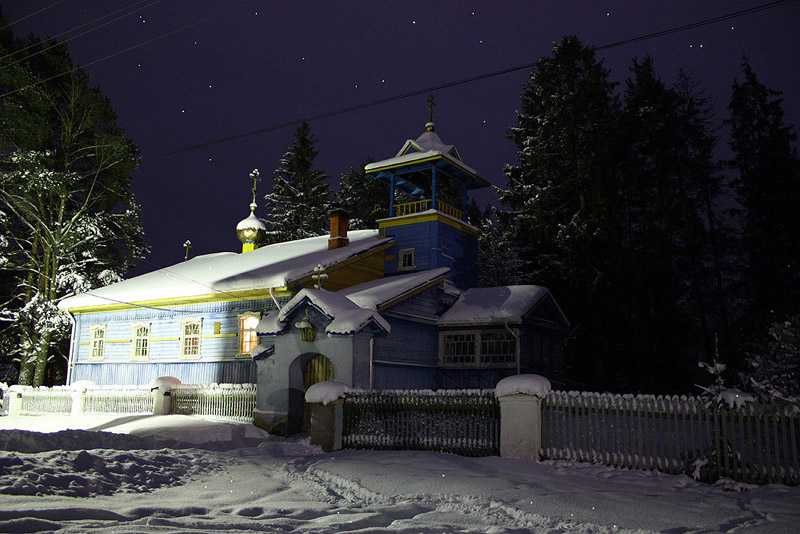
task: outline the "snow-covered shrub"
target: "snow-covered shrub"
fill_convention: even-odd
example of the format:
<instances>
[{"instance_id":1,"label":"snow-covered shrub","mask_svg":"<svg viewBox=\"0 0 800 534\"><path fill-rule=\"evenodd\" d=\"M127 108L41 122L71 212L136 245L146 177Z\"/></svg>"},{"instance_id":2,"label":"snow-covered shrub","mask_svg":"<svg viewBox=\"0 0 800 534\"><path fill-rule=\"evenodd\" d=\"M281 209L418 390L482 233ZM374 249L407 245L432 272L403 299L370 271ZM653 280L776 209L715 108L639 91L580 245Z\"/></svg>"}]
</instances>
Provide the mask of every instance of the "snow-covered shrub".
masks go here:
<instances>
[{"instance_id":1,"label":"snow-covered shrub","mask_svg":"<svg viewBox=\"0 0 800 534\"><path fill-rule=\"evenodd\" d=\"M793 406L796 411L800 411L800 315L796 315L784 321L774 323L769 329L767 339L748 358L748 373L742 376L745 386L756 392L760 398L766 401L775 401L788 403Z\"/></svg>"}]
</instances>

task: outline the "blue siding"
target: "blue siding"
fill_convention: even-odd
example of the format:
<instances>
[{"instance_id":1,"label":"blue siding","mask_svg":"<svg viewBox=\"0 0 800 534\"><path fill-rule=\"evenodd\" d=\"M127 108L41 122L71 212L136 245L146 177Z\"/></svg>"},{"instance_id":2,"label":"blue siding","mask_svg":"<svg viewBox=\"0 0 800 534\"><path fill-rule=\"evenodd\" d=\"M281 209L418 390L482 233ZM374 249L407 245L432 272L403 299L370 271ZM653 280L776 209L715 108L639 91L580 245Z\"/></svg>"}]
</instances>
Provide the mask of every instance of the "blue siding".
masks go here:
<instances>
[{"instance_id":1,"label":"blue siding","mask_svg":"<svg viewBox=\"0 0 800 534\"><path fill-rule=\"evenodd\" d=\"M463 288L477 286L477 238L447 224L437 221L428 221L398 226L385 227L385 235L396 239L395 245L387 250L387 255L395 256L393 260L386 262L385 273L389 275L398 273L398 254L400 250L412 248L415 250L415 262L416 270L423 270L441 267L448 267L452 270L451 279L454 284Z\"/></svg>"},{"instance_id":2,"label":"blue siding","mask_svg":"<svg viewBox=\"0 0 800 534\"><path fill-rule=\"evenodd\" d=\"M387 337L376 337L374 343L373 359L386 361L428 365L436 365L438 354L438 330L436 326L413 322L393 317L385 316L391 327L391 335Z\"/></svg>"},{"instance_id":3,"label":"blue siding","mask_svg":"<svg viewBox=\"0 0 800 534\"><path fill-rule=\"evenodd\" d=\"M147 383L156 376L176 376L186 383L255 382L255 368L248 358L238 358L238 316L246 311L259 312L265 315L276 308L271 299L212 303L176 307L172 310L147 308L110 312L80 314L76 316L76 335L72 353L73 371L70 377L71 381L86 379L102 384L136 384ZM202 318L201 358L193 360L180 360L180 321L189 318ZM150 323L149 362L132 362L133 325L141 322ZM100 362L89 362L90 346L90 329L94 324L106 325L106 342L104 360ZM220 324L219 335L215 333L215 322ZM280 299L281 305L289 299Z\"/></svg>"},{"instance_id":4,"label":"blue siding","mask_svg":"<svg viewBox=\"0 0 800 534\"><path fill-rule=\"evenodd\" d=\"M386 314L397 313L408 314L433 320L436 320L436 315L439 310L439 294L440 290L437 286L433 286L403 301L392 307L385 310Z\"/></svg>"},{"instance_id":5,"label":"blue siding","mask_svg":"<svg viewBox=\"0 0 800 534\"><path fill-rule=\"evenodd\" d=\"M140 385L149 384L152 379L162 376L174 376L186 384L237 383L256 383L255 363L247 358L239 361L221 362L152 363L129 363L111 364L107 363L87 364L76 364L73 370L72 381L85 380L90 380L97 384L106 385Z\"/></svg>"},{"instance_id":6,"label":"blue siding","mask_svg":"<svg viewBox=\"0 0 800 534\"><path fill-rule=\"evenodd\" d=\"M383 390L384 389L437 389L435 369L404 366L399 366L380 364L375 364L373 371L373 389Z\"/></svg>"}]
</instances>

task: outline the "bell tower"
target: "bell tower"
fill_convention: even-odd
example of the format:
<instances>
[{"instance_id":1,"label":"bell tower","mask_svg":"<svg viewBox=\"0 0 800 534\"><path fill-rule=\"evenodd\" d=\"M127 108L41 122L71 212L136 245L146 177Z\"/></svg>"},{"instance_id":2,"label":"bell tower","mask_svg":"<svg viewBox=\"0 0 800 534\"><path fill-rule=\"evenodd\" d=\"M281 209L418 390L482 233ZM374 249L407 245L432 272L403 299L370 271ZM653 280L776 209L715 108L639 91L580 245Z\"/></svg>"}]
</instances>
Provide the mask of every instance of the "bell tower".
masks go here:
<instances>
[{"instance_id":1,"label":"bell tower","mask_svg":"<svg viewBox=\"0 0 800 534\"><path fill-rule=\"evenodd\" d=\"M425 131L415 140L407 140L395 157L367 164L365 172L389 185L389 218L378 221L381 236L396 238L395 246L388 250L384 270L386 275L443 267L451 268L451 281L459 287L465 288L477 286L477 241L478 229L468 223L464 214L468 200L467 192L491 185L473 169L462 162L455 146L444 143L436 133L433 121L433 99L429 98L430 121L425 125Z\"/></svg>"}]
</instances>

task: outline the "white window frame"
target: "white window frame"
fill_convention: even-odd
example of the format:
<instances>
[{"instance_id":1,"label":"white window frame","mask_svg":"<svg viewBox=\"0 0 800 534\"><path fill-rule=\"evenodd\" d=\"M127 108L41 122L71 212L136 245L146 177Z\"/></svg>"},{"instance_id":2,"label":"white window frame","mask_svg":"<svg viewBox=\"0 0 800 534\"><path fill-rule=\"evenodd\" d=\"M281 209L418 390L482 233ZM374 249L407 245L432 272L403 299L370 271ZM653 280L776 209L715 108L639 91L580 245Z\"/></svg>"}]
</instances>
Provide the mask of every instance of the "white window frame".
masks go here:
<instances>
[{"instance_id":1,"label":"white window frame","mask_svg":"<svg viewBox=\"0 0 800 534\"><path fill-rule=\"evenodd\" d=\"M102 361L104 360L106 345L106 325L102 324L95 324L90 327L90 343L88 361Z\"/></svg>"},{"instance_id":2,"label":"white window frame","mask_svg":"<svg viewBox=\"0 0 800 534\"><path fill-rule=\"evenodd\" d=\"M182 320L180 324L181 328L180 335L180 346L179 359L186 359L193 360L201 358L202 342L202 318L187 318ZM186 354L186 350L191 346L186 342L195 338L197 339L196 349L196 353ZM198 333L189 335L187 336L186 332L187 326L197 325L198 329Z\"/></svg>"},{"instance_id":3,"label":"white window frame","mask_svg":"<svg viewBox=\"0 0 800 534\"><path fill-rule=\"evenodd\" d=\"M452 330L440 332L439 337L439 365L447 367L494 368L510 368L516 366L517 344L519 340L505 329L494 329L488 330L477 329L473 330ZM500 345L509 347L511 352L504 352L499 355L493 350L488 349L490 342L494 346ZM472 354L463 350L468 343L472 343ZM489 339L499 334L503 339ZM514 330L515 334L519 335L518 331Z\"/></svg>"},{"instance_id":4,"label":"white window frame","mask_svg":"<svg viewBox=\"0 0 800 534\"><path fill-rule=\"evenodd\" d=\"M244 329L243 326L244 321L249 318L255 318L260 321L261 317L261 312L245 312L237 316L238 333L237 344L237 357L250 357L250 351L243 350L243 345L245 341L244 336L243 338L245 332L252 332L255 337L255 344L253 348L259 344L259 338L256 332L257 322L255 327L251 329Z\"/></svg>"},{"instance_id":5,"label":"white window frame","mask_svg":"<svg viewBox=\"0 0 800 534\"><path fill-rule=\"evenodd\" d=\"M131 361L149 361L151 345L150 341L151 323L140 322L132 324ZM146 335L144 336L139 335L139 331L144 328L146 331Z\"/></svg>"},{"instance_id":6,"label":"white window frame","mask_svg":"<svg viewBox=\"0 0 800 534\"><path fill-rule=\"evenodd\" d=\"M415 260L415 248L409 248L407 249L402 249L398 251L398 271L408 271L416 269ZM404 258L410 255L410 265L404 265Z\"/></svg>"}]
</instances>

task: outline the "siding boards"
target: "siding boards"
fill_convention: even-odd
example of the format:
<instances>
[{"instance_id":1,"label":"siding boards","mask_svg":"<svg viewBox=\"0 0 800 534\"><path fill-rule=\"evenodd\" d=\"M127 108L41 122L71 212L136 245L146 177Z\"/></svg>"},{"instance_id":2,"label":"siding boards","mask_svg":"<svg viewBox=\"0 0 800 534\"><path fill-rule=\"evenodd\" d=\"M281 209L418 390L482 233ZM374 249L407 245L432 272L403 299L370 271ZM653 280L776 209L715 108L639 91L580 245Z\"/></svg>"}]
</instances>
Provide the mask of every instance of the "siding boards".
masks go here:
<instances>
[{"instance_id":1,"label":"siding boards","mask_svg":"<svg viewBox=\"0 0 800 534\"><path fill-rule=\"evenodd\" d=\"M375 359L393 362L419 364L435 366L437 362L438 348L438 328L434 325L428 325L388 316L387 320L392 328L391 335L387 337L375 337L374 348ZM401 388L406 386L399 384L394 388Z\"/></svg>"},{"instance_id":2,"label":"siding boards","mask_svg":"<svg viewBox=\"0 0 800 534\"><path fill-rule=\"evenodd\" d=\"M250 360L218 362L156 363L117 363L76 364L72 372L72 381L89 380L101 385L147 385L155 378L162 376L174 376L186 384L239 383L256 383L255 363Z\"/></svg>"}]
</instances>

